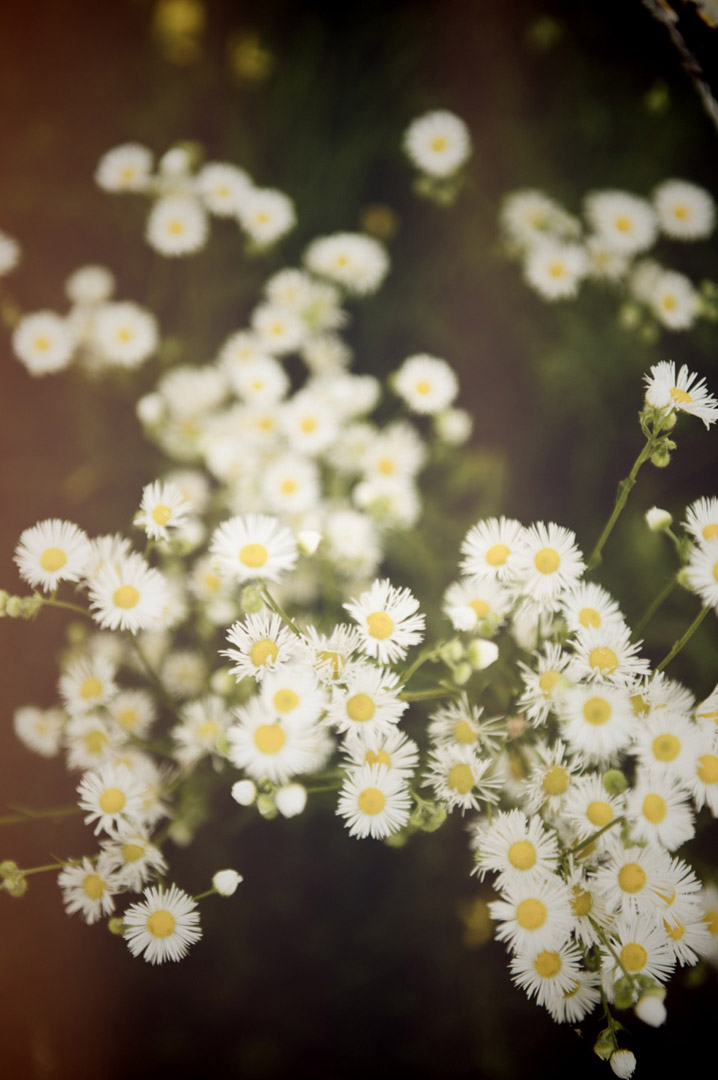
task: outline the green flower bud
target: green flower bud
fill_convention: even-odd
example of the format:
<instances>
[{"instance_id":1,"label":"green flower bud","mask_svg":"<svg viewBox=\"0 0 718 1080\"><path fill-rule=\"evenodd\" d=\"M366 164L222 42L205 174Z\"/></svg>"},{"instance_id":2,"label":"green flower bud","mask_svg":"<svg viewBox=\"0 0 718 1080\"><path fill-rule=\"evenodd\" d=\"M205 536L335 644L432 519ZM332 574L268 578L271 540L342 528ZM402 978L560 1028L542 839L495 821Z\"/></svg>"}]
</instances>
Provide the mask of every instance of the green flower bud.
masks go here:
<instances>
[{"instance_id":1,"label":"green flower bud","mask_svg":"<svg viewBox=\"0 0 718 1080\"><path fill-rule=\"evenodd\" d=\"M6 877L4 881L3 886L10 896L17 898L24 896L28 888L27 878L20 871L18 874Z\"/></svg>"},{"instance_id":2,"label":"green flower bud","mask_svg":"<svg viewBox=\"0 0 718 1080\"><path fill-rule=\"evenodd\" d=\"M124 932L124 923L122 917L111 917L107 923L107 927L110 933L114 935L121 936Z\"/></svg>"},{"instance_id":3,"label":"green flower bud","mask_svg":"<svg viewBox=\"0 0 718 1080\"><path fill-rule=\"evenodd\" d=\"M614 989L614 999L616 1007L621 1010L630 1008L636 1000L636 991L634 985L633 980L625 976L616 982Z\"/></svg>"},{"instance_id":4,"label":"green flower bud","mask_svg":"<svg viewBox=\"0 0 718 1080\"><path fill-rule=\"evenodd\" d=\"M452 674L454 682L459 686L465 685L471 677L473 673L472 665L468 662L462 662L455 667Z\"/></svg>"},{"instance_id":5,"label":"green flower bud","mask_svg":"<svg viewBox=\"0 0 718 1080\"><path fill-rule=\"evenodd\" d=\"M13 860L8 859L0 862L0 874L3 878L16 875L19 870L18 864Z\"/></svg>"},{"instance_id":6,"label":"green flower bud","mask_svg":"<svg viewBox=\"0 0 718 1080\"><path fill-rule=\"evenodd\" d=\"M6 611L8 616L12 618L20 617L22 610L21 601L19 597L15 596L9 596L6 605Z\"/></svg>"},{"instance_id":7,"label":"green flower bud","mask_svg":"<svg viewBox=\"0 0 718 1080\"><path fill-rule=\"evenodd\" d=\"M278 814L273 795L261 793L257 796L256 805L259 812L265 819L270 820L276 818Z\"/></svg>"},{"instance_id":8,"label":"green flower bud","mask_svg":"<svg viewBox=\"0 0 718 1080\"><path fill-rule=\"evenodd\" d=\"M602 777L603 787L609 795L621 795L626 789L628 785L627 778L620 769L610 769L605 772Z\"/></svg>"},{"instance_id":9,"label":"green flower bud","mask_svg":"<svg viewBox=\"0 0 718 1080\"><path fill-rule=\"evenodd\" d=\"M264 604L260 589L255 585L248 585L242 591L240 597L240 603L243 610L248 614L256 614L263 610Z\"/></svg>"},{"instance_id":10,"label":"green flower bud","mask_svg":"<svg viewBox=\"0 0 718 1080\"><path fill-rule=\"evenodd\" d=\"M616 1049L616 1042L615 1035L611 1027L605 1027L599 1034L593 1048L595 1054L603 1060L609 1060Z\"/></svg>"}]
</instances>

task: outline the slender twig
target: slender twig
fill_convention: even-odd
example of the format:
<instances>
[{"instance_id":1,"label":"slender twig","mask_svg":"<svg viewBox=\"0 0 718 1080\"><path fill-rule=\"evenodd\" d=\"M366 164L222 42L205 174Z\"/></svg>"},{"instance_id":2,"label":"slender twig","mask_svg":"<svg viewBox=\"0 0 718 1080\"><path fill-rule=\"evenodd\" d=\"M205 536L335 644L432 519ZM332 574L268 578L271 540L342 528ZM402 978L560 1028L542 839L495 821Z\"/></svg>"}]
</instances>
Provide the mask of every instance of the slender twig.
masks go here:
<instances>
[{"instance_id":1,"label":"slender twig","mask_svg":"<svg viewBox=\"0 0 718 1080\"><path fill-rule=\"evenodd\" d=\"M592 552L587 565L588 571L594 570L601 560L601 553L619 517L625 506L629 494L635 483L638 472L655 448L653 437L649 436L645 444L633 465L629 474L618 486L616 501L612 512Z\"/></svg>"},{"instance_id":2,"label":"slender twig","mask_svg":"<svg viewBox=\"0 0 718 1080\"><path fill-rule=\"evenodd\" d=\"M653 599L635 625L634 630L634 634L639 634L677 585L677 578L675 575L665 584L663 588Z\"/></svg>"},{"instance_id":3,"label":"slender twig","mask_svg":"<svg viewBox=\"0 0 718 1080\"><path fill-rule=\"evenodd\" d=\"M662 671L674 658L682 649L704 620L711 608L706 605L698 614L682 636L682 637L675 642L670 651L656 667L656 671Z\"/></svg>"}]
</instances>

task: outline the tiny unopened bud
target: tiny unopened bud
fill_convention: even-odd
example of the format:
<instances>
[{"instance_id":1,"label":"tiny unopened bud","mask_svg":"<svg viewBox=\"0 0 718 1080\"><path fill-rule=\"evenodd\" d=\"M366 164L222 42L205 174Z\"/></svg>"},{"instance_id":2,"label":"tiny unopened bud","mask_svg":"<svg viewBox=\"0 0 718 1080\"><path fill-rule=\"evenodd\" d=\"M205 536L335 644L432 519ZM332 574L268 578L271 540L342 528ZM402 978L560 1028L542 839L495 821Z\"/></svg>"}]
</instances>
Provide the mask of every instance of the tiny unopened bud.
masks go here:
<instances>
[{"instance_id":1,"label":"tiny unopened bud","mask_svg":"<svg viewBox=\"0 0 718 1080\"><path fill-rule=\"evenodd\" d=\"M617 980L614 986L614 998L615 1004L618 1009L626 1009L631 1007L635 1000L636 996L636 991L633 980L626 976Z\"/></svg>"},{"instance_id":2,"label":"tiny unopened bud","mask_svg":"<svg viewBox=\"0 0 718 1080\"><path fill-rule=\"evenodd\" d=\"M665 990L658 986L645 992L639 999L634 1008L635 1014L645 1023L654 1027L659 1027L664 1023L667 1017L667 1011L664 1004Z\"/></svg>"},{"instance_id":3,"label":"tiny unopened bud","mask_svg":"<svg viewBox=\"0 0 718 1080\"><path fill-rule=\"evenodd\" d=\"M666 468L670 463L670 452L664 448L660 448L651 455L650 461L656 468Z\"/></svg>"},{"instance_id":4,"label":"tiny unopened bud","mask_svg":"<svg viewBox=\"0 0 718 1080\"><path fill-rule=\"evenodd\" d=\"M13 860L8 859L0 862L0 874L3 878L16 875L19 870L18 864Z\"/></svg>"},{"instance_id":5,"label":"tiny unopened bud","mask_svg":"<svg viewBox=\"0 0 718 1080\"><path fill-rule=\"evenodd\" d=\"M459 686L465 685L469 680L474 672L471 664L467 662L462 662L455 667L452 674L454 682Z\"/></svg>"},{"instance_id":6,"label":"tiny unopened bud","mask_svg":"<svg viewBox=\"0 0 718 1080\"><path fill-rule=\"evenodd\" d=\"M636 1066L636 1059L634 1054L628 1050L617 1050L610 1056L610 1065L615 1075L625 1080L633 1074Z\"/></svg>"},{"instance_id":7,"label":"tiny unopened bud","mask_svg":"<svg viewBox=\"0 0 718 1080\"><path fill-rule=\"evenodd\" d=\"M148 425L153 425L158 423L162 419L165 409L164 401L159 393L150 393L142 397L137 401L135 410L137 416L141 423Z\"/></svg>"},{"instance_id":8,"label":"tiny unopened bud","mask_svg":"<svg viewBox=\"0 0 718 1080\"><path fill-rule=\"evenodd\" d=\"M313 530L303 530L297 533L297 540L299 549L302 554L309 556L314 555L322 539L322 534Z\"/></svg>"},{"instance_id":9,"label":"tiny unopened bud","mask_svg":"<svg viewBox=\"0 0 718 1080\"><path fill-rule=\"evenodd\" d=\"M445 443L451 446L463 445L471 435L473 424L470 414L463 409L451 408L440 413L435 416L434 424L437 436Z\"/></svg>"},{"instance_id":10,"label":"tiny unopened bud","mask_svg":"<svg viewBox=\"0 0 718 1080\"><path fill-rule=\"evenodd\" d=\"M172 823L169 828L168 833L169 839L179 847L186 847L190 845L194 837L194 831L184 822L179 820Z\"/></svg>"},{"instance_id":11,"label":"tiny unopened bud","mask_svg":"<svg viewBox=\"0 0 718 1080\"><path fill-rule=\"evenodd\" d=\"M276 806L282 816L289 818L300 815L304 811L307 800L307 792L303 785L297 783L293 783L278 789L275 794L275 800Z\"/></svg>"},{"instance_id":12,"label":"tiny unopened bud","mask_svg":"<svg viewBox=\"0 0 718 1080\"><path fill-rule=\"evenodd\" d=\"M457 638L453 638L441 645L439 651L440 656L443 661L450 664L457 663L462 659L465 649L463 643Z\"/></svg>"},{"instance_id":13,"label":"tiny unopened bud","mask_svg":"<svg viewBox=\"0 0 718 1080\"><path fill-rule=\"evenodd\" d=\"M117 936L123 935L124 931L124 922L122 918L116 916L110 918L107 923L107 927L110 933Z\"/></svg>"},{"instance_id":14,"label":"tiny unopened bud","mask_svg":"<svg viewBox=\"0 0 718 1080\"><path fill-rule=\"evenodd\" d=\"M264 604L260 589L254 585L244 587L240 596L240 603L243 610L248 614L256 614L263 610Z\"/></svg>"},{"instance_id":15,"label":"tiny unopened bud","mask_svg":"<svg viewBox=\"0 0 718 1080\"><path fill-rule=\"evenodd\" d=\"M499 649L495 642L482 638L476 638L469 644L466 654L469 662L475 670L483 670L491 665L497 660L499 653Z\"/></svg>"},{"instance_id":16,"label":"tiny unopened bud","mask_svg":"<svg viewBox=\"0 0 718 1080\"><path fill-rule=\"evenodd\" d=\"M645 512L645 519L650 531L659 532L668 528L672 525L673 519L672 515L666 510L653 506Z\"/></svg>"},{"instance_id":17,"label":"tiny unopened bud","mask_svg":"<svg viewBox=\"0 0 718 1080\"><path fill-rule=\"evenodd\" d=\"M28 884L26 878L21 871L16 874L11 876L7 876L3 882L3 886L10 896L17 898L24 896L28 889Z\"/></svg>"},{"instance_id":18,"label":"tiny unopened bud","mask_svg":"<svg viewBox=\"0 0 718 1080\"><path fill-rule=\"evenodd\" d=\"M21 599L16 596L9 596L6 605L6 612L9 617L14 618L20 617L22 612Z\"/></svg>"},{"instance_id":19,"label":"tiny unopened bud","mask_svg":"<svg viewBox=\"0 0 718 1080\"><path fill-rule=\"evenodd\" d=\"M609 1060L616 1051L616 1041L614 1033L611 1027L605 1027L599 1034L594 1044L594 1053L603 1060Z\"/></svg>"},{"instance_id":20,"label":"tiny unopened bud","mask_svg":"<svg viewBox=\"0 0 718 1080\"><path fill-rule=\"evenodd\" d=\"M257 797L257 790L253 781L246 779L235 782L232 787L231 792L232 797L240 806L249 806L253 804Z\"/></svg>"},{"instance_id":21,"label":"tiny unopened bud","mask_svg":"<svg viewBox=\"0 0 718 1080\"><path fill-rule=\"evenodd\" d=\"M220 696L226 697L234 690L236 683L233 675L231 675L229 668L221 668L213 672L210 678L210 686L213 692Z\"/></svg>"},{"instance_id":22,"label":"tiny unopened bud","mask_svg":"<svg viewBox=\"0 0 718 1080\"><path fill-rule=\"evenodd\" d=\"M22 618L34 618L38 613L43 604L42 597L33 595L21 598L21 606L20 613Z\"/></svg>"},{"instance_id":23,"label":"tiny unopened bud","mask_svg":"<svg viewBox=\"0 0 718 1080\"><path fill-rule=\"evenodd\" d=\"M260 793L257 797L256 804L259 812L266 820L272 820L278 816L278 812L273 795L265 793Z\"/></svg>"},{"instance_id":24,"label":"tiny unopened bud","mask_svg":"<svg viewBox=\"0 0 718 1080\"><path fill-rule=\"evenodd\" d=\"M6 611L7 602L9 598L9 594L4 590L0 590L0 616L5 615Z\"/></svg>"},{"instance_id":25,"label":"tiny unopened bud","mask_svg":"<svg viewBox=\"0 0 718 1080\"><path fill-rule=\"evenodd\" d=\"M239 884L243 881L243 877L236 871L232 869L227 869L216 872L212 879L212 884L219 895L226 897L233 895Z\"/></svg>"},{"instance_id":26,"label":"tiny unopened bud","mask_svg":"<svg viewBox=\"0 0 718 1080\"><path fill-rule=\"evenodd\" d=\"M611 795L620 795L626 790L628 783L626 776L619 769L610 769L605 772L602 777L603 786L607 793Z\"/></svg>"}]
</instances>

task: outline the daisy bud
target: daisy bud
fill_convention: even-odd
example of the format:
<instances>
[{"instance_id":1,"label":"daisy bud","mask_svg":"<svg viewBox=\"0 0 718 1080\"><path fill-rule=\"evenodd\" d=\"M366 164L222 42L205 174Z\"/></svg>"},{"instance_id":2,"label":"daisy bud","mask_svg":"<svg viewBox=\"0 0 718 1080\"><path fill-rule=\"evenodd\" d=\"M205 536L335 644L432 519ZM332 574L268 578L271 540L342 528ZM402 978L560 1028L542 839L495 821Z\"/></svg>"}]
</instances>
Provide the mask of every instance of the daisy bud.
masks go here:
<instances>
[{"instance_id":1,"label":"daisy bud","mask_svg":"<svg viewBox=\"0 0 718 1080\"><path fill-rule=\"evenodd\" d=\"M20 898L27 892L28 886L26 878L21 871L11 876L7 876L3 882L3 886L10 896L16 898Z\"/></svg>"},{"instance_id":2,"label":"daisy bud","mask_svg":"<svg viewBox=\"0 0 718 1080\"><path fill-rule=\"evenodd\" d=\"M260 793L257 797L257 808L260 814L267 820L271 820L277 817L278 813L273 796L268 794Z\"/></svg>"},{"instance_id":3,"label":"daisy bud","mask_svg":"<svg viewBox=\"0 0 718 1080\"><path fill-rule=\"evenodd\" d=\"M594 1053L603 1060L609 1060L615 1052L616 1040L612 1028L606 1027L600 1033L593 1047Z\"/></svg>"},{"instance_id":4,"label":"daisy bud","mask_svg":"<svg viewBox=\"0 0 718 1080\"><path fill-rule=\"evenodd\" d=\"M450 446L459 446L464 444L470 437L473 425L472 419L469 413L462 409L450 408L436 415L434 421L436 433L440 440Z\"/></svg>"},{"instance_id":5,"label":"daisy bud","mask_svg":"<svg viewBox=\"0 0 718 1080\"><path fill-rule=\"evenodd\" d=\"M455 683L459 686L465 685L470 679L473 672L472 665L466 662L462 662L453 670L453 678Z\"/></svg>"},{"instance_id":6,"label":"daisy bud","mask_svg":"<svg viewBox=\"0 0 718 1080\"><path fill-rule=\"evenodd\" d=\"M658 468L666 468L670 462L670 450L662 444L651 456L650 460L653 465Z\"/></svg>"},{"instance_id":7,"label":"daisy bud","mask_svg":"<svg viewBox=\"0 0 718 1080\"><path fill-rule=\"evenodd\" d=\"M7 603L9 598L9 594L4 590L0 590L0 616L4 616L6 612Z\"/></svg>"},{"instance_id":8,"label":"daisy bud","mask_svg":"<svg viewBox=\"0 0 718 1080\"><path fill-rule=\"evenodd\" d=\"M122 936L125 928L124 921L121 917L111 917L107 923L107 927L110 933L117 936Z\"/></svg>"},{"instance_id":9,"label":"daisy bud","mask_svg":"<svg viewBox=\"0 0 718 1080\"><path fill-rule=\"evenodd\" d=\"M210 685L212 692L220 696L228 696L234 689L236 685L235 679L229 672L229 668L221 668L213 672L210 678Z\"/></svg>"},{"instance_id":10,"label":"daisy bud","mask_svg":"<svg viewBox=\"0 0 718 1080\"><path fill-rule=\"evenodd\" d=\"M275 797L276 807L285 818L290 818L299 815L304 811L307 800L307 793L305 788L299 783L292 783L277 790Z\"/></svg>"},{"instance_id":11,"label":"daisy bud","mask_svg":"<svg viewBox=\"0 0 718 1080\"><path fill-rule=\"evenodd\" d=\"M660 987L655 987L644 993L634 1007L635 1014L645 1023L654 1027L659 1027L664 1023L667 1017L667 1011L664 1004L665 990Z\"/></svg>"},{"instance_id":12,"label":"daisy bud","mask_svg":"<svg viewBox=\"0 0 718 1080\"><path fill-rule=\"evenodd\" d=\"M175 820L169 828L168 832L169 838L173 843L180 847L186 847L190 845L194 837L193 830L184 822Z\"/></svg>"},{"instance_id":13,"label":"daisy bud","mask_svg":"<svg viewBox=\"0 0 718 1080\"><path fill-rule=\"evenodd\" d=\"M672 515L666 510L653 506L646 511L644 516L647 524L650 530L657 533L671 527L673 520Z\"/></svg>"},{"instance_id":14,"label":"daisy bud","mask_svg":"<svg viewBox=\"0 0 718 1080\"><path fill-rule=\"evenodd\" d=\"M152 425L156 424L162 419L165 409L164 401L159 393L150 393L142 397L137 401L136 408L136 414L138 418L143 424Z\"/></svg>"},{"instance_id":15,"label":"daisy bud","mask_svg":"<svg viewBox=\"0 0 718 1080\"><path fill-rule=\"evenodd\" d=\"M440 649L440 655L442 660L448 664L457 663L461 660L464 654L464 647L462 643L458 638L454 638L442 645Z\"/></svg>"},{"instance_id":16,"label":"daisy bud","mask_svg":"<svg viewBox=\"0 0 718 1080\"><path fill-rule=\"evenodd\" d=\"M250 806L255 802L257 795L256 785L250 780L242 780L234 783L231 790L232 797L240 806Z\"/></svg>"},{"instance_id":17,"label":"daisy bud","mask_svg":"<svg viewBox=\"0 0 718 1080\"><path fill-rule=\"evenodd\" d=\"M624 774L619 769L610 769L605 772L602 777L603 786L609 795L621 795L626 789L628 783Z\"/></svg>"},{"instance_id":18,"label":"daisy bud","mask_svg":"<svg viewBox=\"0 0 718 1080\"><path fill-rule=\"evenodd\" d=\"M610 1056L610 1063L613 1073L624 1080L632 1075L636 1066L636 1059L634 1054L628 1050L617 1050Z\"/></svg>"},{"instance_id":19,"label":"daisy bud","mask_svg":"<svg viewBox=\"0 0 718 1080\"><path fill-rule=\"evenodd\" d=\"M301 553L308 556L314 555L322 539L322 534L312 530L302 530L297 535L298 546Z\"/></svg>"},{"instance_id":20,"label":"daisy bud","mask_svg":"<svg viewBox=\"0 0 718 1080\"><path fill-rule=\"evenodd\" d=\"M232 869L227 869L216 872L212 879L212 884L216 891L221 896L228 897L234 894L239 884L243 881L243 877L239 873Z\"/></svg>"},{"instance_id":21,"label":"daisy bud","mask_svg":"<svg viewBox=\"0 0 718 1080\"><path fill-rule=\"evenodd\" d=\"M474 670L483 670L495 662L499 654L498 646L492 641L480 638L476 638L469 645L467 649L467 657Z\"/></svg>"},{"instance_id":22,"label":"daisy bud","mask_svg":"<svg viewBox=\"0 0 718 1080\"><path fill-rule=\"evenodd\" d=\"M9 596L6 605L6 612L9 617L14 618L19 617L21 613L21 601L19 597L15 596Z\"/></svg>"},{"instance_id":23,"label":"daisy bud","mask_svg":"<svg viewBox=\"0 0 718 1080\"><path fill-rule=\"evenodd\" d=\"M0 875L4 878L16 875L19 870L18 864L13 860L5 860L0 863Z\"/></svg>"},{"instance_id":24,"label":"daisy bud","mask_svg":"<svg viewBox=\"0 0 718 1080\"><path fill-rule=\"evenodd\" d=\"M634 981L628 977L623 977L616 982L614 986L614 999L616 1007L621 1010L629 1008L634 1002L635 998Z\"/></svg>"},{"instance_id":25,"label":"daisy bud","mask_svg":"<svg viewBox=\"0 0 718 1080\"><path fill-rule=\"evenodd\" d=\"M262 598L260 589L254 585L249 585L244 588L240 595L240 604L243 611L248 614L256 614L263 610L264 604Z\"/></svg>"}]
</instances>

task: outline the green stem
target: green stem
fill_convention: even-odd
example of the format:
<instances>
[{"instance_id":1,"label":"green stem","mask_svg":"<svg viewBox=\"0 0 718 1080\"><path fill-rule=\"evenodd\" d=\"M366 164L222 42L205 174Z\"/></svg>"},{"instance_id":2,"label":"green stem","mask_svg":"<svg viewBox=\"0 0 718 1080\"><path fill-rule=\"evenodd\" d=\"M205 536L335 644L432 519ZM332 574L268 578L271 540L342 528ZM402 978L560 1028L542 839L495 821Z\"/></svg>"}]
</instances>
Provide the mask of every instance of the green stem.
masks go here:
<instances>
[{"instance_id":1,"label":"green stem","mask_svg":"<svg viewBox=\"0 0 718 1080\"><path fill-rule=\"evenodd\" d=\"M615 818L610 822L592 834L586 839L564 853L567 857L574 854L589 846L605 832L624 820L623 815Z\"/></svg>"},{"instance_id":2,"label":"green stem","mask_svg":"<svg viewBox=\"0 0 718 1080\"><path fill-rule=\"evenodd\" d=\"M660 592L656 595L634 627L634 633L637 634L646 626L654 614L665 601L677 584L677 577L673 576L666 584Z\"/></svg>"},{"instance_id":3,"label":"green stem","mask_svg":"<svg viewBox=\"0 0 718 1080\"><path fill-rule=\"evenodd\" d=\"M20 823L34 820L38 820L52 818L57 818L79 814L83 812L78 806L74 806L50 810L36 811L19 807L16 808L17 814L0 817L0 825Z\"/></svg>"},{"instance_id":4,"label":"green stem","mask_svg":"<svg viewBox=\"0 0 718 1080\"><path fill-rule=\"evenodd\" d=\"M308 794L312 794L330 792L335 792L340 790L341 785L340 783L331 784L314 786L306 786L305 789Z\"/></svg>"},{"instance_id":5,"label":"green stem","mask_svg":"<svg viewBox=\"0 0 718 1080\"><path fill-rule=\"evenodd\" d=\"M635 484L638 471L654 450L654 437L648 436L645 444L633 465L628 476L618 484L616 502L612 512L598 540L588 561L587 569L590 572L600 564L602 551L620 515L624 508L630 492Z\"/></svg>"},{"instance_id":6,"label":"green stem","mask_svg":"<svg viewBox=\"0 0 718 1080\"><path fill-rule=\"evenodd\" d=\"M135 634L128 632L127 636L149 678L154 684L157 690L172 713L175 711L176 703L164 685L161 679L152 666L147 657Z\"/></svg>"},{"instance_id":7,"label":"green stem","mask_svg":"<svg viewBox=\"0 0 718 1080\"><path fill-rule=\"evenodd\" d=\"M435 699L445 697L457 696L461 691L448 689L430 689L412 692L402 692L399 696L400 700L411 702Z\"/></svg>"},{"instance_id":8,"label":"green stem","mask_svg":"<svg viewBox=\"0 0 718 1080\"><path fill-rule=\"evenodd\" d=\"M635 984L636 976L627 970L618 954L613 947L604 931L594 919L590 919L591 923L600 939L606 948L610 953L614 959L617 965L623 972L630 982Z\"/></svg>"},{"instance_id":9,"label":"green stem","mask_svg":"<svg viewBox=\"0 0 718 1080\"><path fill-rule=\"evenodd\" d=\"M261 584L260 589L261 595L265 603L274 613L278 615L291 631L300 638L302 635L300 630L297 626L289 617L280 605L274 599L269 592L265 584Z\"/></svg>"},{"instance_id":10,"label":"green stem","mask_svg":"<svg viewBox=\"0 0 718 1080\"><path fill-rule=\"evenodd\" d=\"M196 902L197 902L210 896L218 894L216 888L212 887L212 888L195 896L191 898Z\"/></svg>"},{"instance_id":11,"label":"green stem","mask_svg":"<svg viewBox=\"0 0 718 1080\"><path fill-rule=\"evenodd\" d=\"M436 657L438 653L438 648L432 646L421 651L414 662L400 675L401 685L405 685L420 667L425 663Z\"/></svg>"},{"instance_id":12,"label":"green stem","mask_svg":"<svg viewBox=\"0 0 718 1080\"><path fill-rule=\"evenodd\" d=\"M710 610L710 606L705 606L698 614L685 632L679 640L675 642L670 651L656 667L656 671L662 671L667 665L682 649L701 624Z\"/></svg>"},{"instance_id":13,"label":"green stem","mask_svg":"<svg viewBox=\"0 0 718 1080\"><path fill-rule=\"evenodd\" d=\"M89 610L73 603L55 599L54 594L50 597L44 597L39 594L35 594L41 599L43 605L68 610L76 614L82 615L92 620L92 616Z\"/></svg>"}]
</instances>

